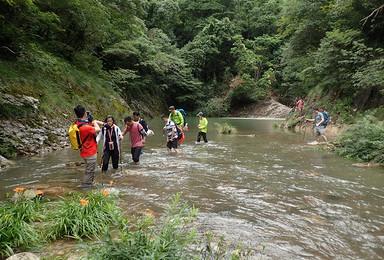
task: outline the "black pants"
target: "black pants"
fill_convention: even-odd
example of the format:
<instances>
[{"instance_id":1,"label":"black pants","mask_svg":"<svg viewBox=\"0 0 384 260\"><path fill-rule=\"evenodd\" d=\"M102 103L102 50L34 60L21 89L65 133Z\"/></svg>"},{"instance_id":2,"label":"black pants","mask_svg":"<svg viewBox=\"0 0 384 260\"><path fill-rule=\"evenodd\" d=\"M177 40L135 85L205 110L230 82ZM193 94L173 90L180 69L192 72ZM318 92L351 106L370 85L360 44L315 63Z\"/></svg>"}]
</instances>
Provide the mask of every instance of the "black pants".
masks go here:
<instances>
[{"instance_id":1,"label":"black pants","mask_svg":"<svg viewBox=\"0 0 384 260\"><path fill-rule=\"evenodd\" d=\"M112 163L113 169L118 169L119 156L119 152L118 149L115 149L111 151L107 149L105 149L103 155L103 161L102 172L106 172L108 170L108 166L110 158L111 156L112 158Z\"/></svg>"},{"instance_id":2,"label":"black pants","mask_svg":"<svg viewBox=\"0 0 384 260\"><path fill-rule=\"evenodd\" d=\"M199 132L197 138L197 142L200 142L201 137L203 137L204 142L208 143L206 142L208 142L206 135L206 133L204 132Z\"/></svg>"},{"instance_id":3,"label":"black pants","mask_svg":"<svg viewBox=\"0 0 384 260\"><path fill-rule=\"evenodd\" d=\"M139 146L131 148L132 160L135 162L139 162L140 153L142 149L142 147Z\"/></svg>"}]
</instances>

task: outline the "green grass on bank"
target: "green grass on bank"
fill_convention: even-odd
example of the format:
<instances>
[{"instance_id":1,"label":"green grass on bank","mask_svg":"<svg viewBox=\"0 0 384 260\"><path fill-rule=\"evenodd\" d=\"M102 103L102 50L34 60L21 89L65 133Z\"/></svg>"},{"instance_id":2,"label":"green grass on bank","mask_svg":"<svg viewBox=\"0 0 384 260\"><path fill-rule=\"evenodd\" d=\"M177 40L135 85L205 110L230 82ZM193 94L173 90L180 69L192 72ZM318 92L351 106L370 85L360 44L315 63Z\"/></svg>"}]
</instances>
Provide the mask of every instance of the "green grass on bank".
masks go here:
<instances>
[{"instance_id":1,"label":"green grass on bank","mask_svg":"<svg viewBox=\"0 0 384 260\"><path fill-rule=\"evenodd\" d=\"M55 57L48 53L40 50L35 49L27 52L19 56L16 61L10 61L0 60L0 70L1 92L16 95L25 95L34 97L40 101L40 108L37 114L53 119L57 118L74 119L73 109L77 104L82 104L98 118L104 118L108 113L117 117L128 112L128 106L121 98L104 75L96 74L90 70L86 71L81 70L71 65L62 59ZM35 111L30 107L20 107L8 104L0 104L2 107L0 115L2 119L24 119L29 117L38 118Z\"/></svg>"},{"instance_id":2,"label":"green grass on bank","mask_svg":"<svg viewBox=\"0 0 384 260\"><path fill-rule=\"evenodd\" d=\"M48 199L44 197L44 191L20 188L14 188L15 193L5 201L0 201L0 259L13 254L18 251L31 251L42 255L43 259L56 259L48 249L50 244L60 239L65 243L65 239L79 242L78 246L84 259L197 259L240 259L240 255L247 256L253 251L240 247L229 250L223 243L223 236L219 241L216 250L212 250L215 234L198 235L193 226L198 210L186 202L182 203L179 193L173 196L164 213L159 219L149 216L136 217L132 216L125 216L123 210L116 205L120 199L107 188L97 191L92 191L86 194L78 193L69 193L62 197ZM79 250L74 250L74 254L79 254Z\"/></svg>"}]
</instances>

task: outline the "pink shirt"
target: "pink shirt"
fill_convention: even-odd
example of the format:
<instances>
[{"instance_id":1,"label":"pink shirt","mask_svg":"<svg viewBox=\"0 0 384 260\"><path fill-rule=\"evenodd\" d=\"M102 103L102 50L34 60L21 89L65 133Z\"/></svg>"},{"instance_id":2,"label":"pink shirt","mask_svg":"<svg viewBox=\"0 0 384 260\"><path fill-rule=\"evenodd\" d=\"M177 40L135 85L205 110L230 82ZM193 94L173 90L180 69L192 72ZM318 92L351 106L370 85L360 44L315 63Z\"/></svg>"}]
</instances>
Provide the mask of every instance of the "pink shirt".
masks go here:
<instances>
[{"instance_id":1,"label":"pink shirt","mask_svg":"<svg viewBox=\"0 0 384 260\"><path fill-rule=\"evenodd\" d=\"M143 145L142 142L143 138L140 132L143 128L140 123L134 122L135 123L131 126L126 126L125 131L124 129L123 135L125 135L128 131L130 134L131 142L131 146L132 148Z\"/></svg>"}]
</instances>

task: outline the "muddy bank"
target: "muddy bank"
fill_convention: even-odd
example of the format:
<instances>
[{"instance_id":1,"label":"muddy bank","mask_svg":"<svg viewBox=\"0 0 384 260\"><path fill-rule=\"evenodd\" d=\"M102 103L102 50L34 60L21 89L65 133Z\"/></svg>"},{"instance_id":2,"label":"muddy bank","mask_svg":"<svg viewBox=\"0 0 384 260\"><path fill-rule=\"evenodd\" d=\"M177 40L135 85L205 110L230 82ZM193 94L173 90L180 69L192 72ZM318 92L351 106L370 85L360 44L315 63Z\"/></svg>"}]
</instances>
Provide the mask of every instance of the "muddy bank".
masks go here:
<instances>
[{"instance_id":1,"label":"muddy bank","mask_svg":"<svg viewBox=\"0 0 384 260\"><path fill-rule=\"evenodd\" d=\"M284 105L273 99L266 101L258 101L230 113L229 116L234 117L260 118L283 118L287 117L290 111L290 109L288 106Z\"/></svg>"}]
</instances>

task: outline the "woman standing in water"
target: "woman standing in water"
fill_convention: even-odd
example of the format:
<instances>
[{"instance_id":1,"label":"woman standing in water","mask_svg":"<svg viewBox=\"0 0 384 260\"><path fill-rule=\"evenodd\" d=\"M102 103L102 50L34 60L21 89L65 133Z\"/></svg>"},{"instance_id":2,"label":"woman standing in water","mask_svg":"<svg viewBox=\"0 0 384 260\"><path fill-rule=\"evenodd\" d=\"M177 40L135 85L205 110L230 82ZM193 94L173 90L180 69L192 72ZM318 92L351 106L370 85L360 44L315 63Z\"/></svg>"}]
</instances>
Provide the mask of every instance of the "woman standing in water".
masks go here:
<instances>
[{"instance_id":1,"label":"woman standing in water","mask_svg":"<svg viewBox=\"0 0 384 260\"><path fill-rule=\"evenodd\" d=\"M123 139L122 133L119 127L115 123L114 116L108 115L105 119L105 126L101 130L96 140L98 144L102 137L104 142L103 147L102 157L103 159L102 172L106 172L108 170L108 166L110 158L112 158L112 166L114 170L118 169L118 165L121 147L120 146L121 142L119 141Z\"/></svg>"}]
</instances>

